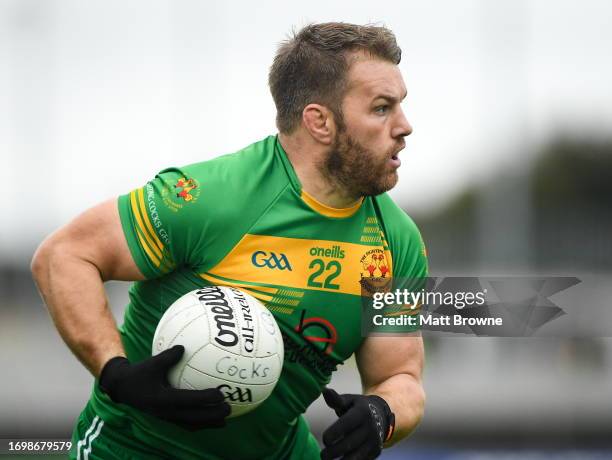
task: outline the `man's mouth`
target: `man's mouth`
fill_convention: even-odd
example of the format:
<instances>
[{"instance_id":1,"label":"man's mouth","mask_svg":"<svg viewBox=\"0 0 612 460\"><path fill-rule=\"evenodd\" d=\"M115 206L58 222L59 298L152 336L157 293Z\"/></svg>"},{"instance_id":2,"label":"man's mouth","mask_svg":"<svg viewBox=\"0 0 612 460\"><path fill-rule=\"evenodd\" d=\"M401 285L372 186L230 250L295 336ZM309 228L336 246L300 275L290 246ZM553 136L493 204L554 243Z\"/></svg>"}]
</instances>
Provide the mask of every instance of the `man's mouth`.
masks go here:
<instances>
[{"instance_id":1,"label":"man's mouth","mask_svg":"<svg viewBox=\"0 0 612 460\"><path fill-rule=\"evenodd\" d=\"M390 159L391 162L393 166L398 167L401 165L401 161L399 158L399 152L405 148L405 143L402 143L394 152Z\"/></svg>"}]
</instances>

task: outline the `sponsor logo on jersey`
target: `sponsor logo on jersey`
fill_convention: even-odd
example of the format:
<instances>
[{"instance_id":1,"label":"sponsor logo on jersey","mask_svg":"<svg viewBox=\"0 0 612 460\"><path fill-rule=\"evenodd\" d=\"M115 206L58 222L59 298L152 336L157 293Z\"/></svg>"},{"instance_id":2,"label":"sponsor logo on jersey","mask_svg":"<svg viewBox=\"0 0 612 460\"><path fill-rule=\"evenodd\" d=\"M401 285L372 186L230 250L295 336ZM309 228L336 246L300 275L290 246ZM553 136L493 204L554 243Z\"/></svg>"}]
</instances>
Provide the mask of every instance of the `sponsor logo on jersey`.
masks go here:
<instances>
[{"instance_id":1,"label":"sponsor logo on jersey","mask_svg":"<svg viewBox=\"0 0 612 460\"><path fill-rule=\"evenodd\" d=\"M326 257L339 259L343 259L345 256L345 251L339 245L335 245L330 248L318 247L314 247L310 248L309 253L311 256Z\"/></svg>"},{"instance_id":2,"label":"sponsor logo on jersey","mask_svg":"<svg viewBox=\"0 0 612 460\"><path fill-rule=\"evenodd\" d=\"M260 268L266 267L270 269L275 269L292 271L291 265L286 255L282 253L278 254L273 252L268 252L259 250L254 252L251 257L251 261L254 266Z\"/></svg>"},{"instance_id":3,"label":"sponsor logo on jersey","mask_svg":"<svg viewBox=\"0 0 612 460\"><path fill-rule=\"evenodd\" d=\"M321 353L308 342L301 344L297 343L294 339L288 336L285 332L281 332L283 337L285 353L285 361L308 367L318 372L329 374L336 370L340 361L334 359L332 355L326 355Z\"/></svg>"},{"instance_id":4,"label":"sponsor logo on jersey","mask_svg":"<svg viewBox=\"0 0 612 460\"><path fill-rule=\"evenodd\" d=\"M303 310L301 315L299 324L295 327L295 331L299 333L302 337L313 345L319 351L327 355L331 354L334 346L337 342L337 331L333 324L326 318L315 317L305 318L306 310Z\"/></svg>"},{"instance_id":5,"label":"sponsor logo on jersey","mask_svg":"<svg viewBox=\"0 0 612 460\"><path fill-rule=\"evenodd\" d=\"M200 194L200 186L197 180L193 178L181 177L172 184L166 184L162 191L162 196L164 204L169 208L175 212L179 210L187 204L191 204L196 202Z\"/></svg>"}]
</instances>

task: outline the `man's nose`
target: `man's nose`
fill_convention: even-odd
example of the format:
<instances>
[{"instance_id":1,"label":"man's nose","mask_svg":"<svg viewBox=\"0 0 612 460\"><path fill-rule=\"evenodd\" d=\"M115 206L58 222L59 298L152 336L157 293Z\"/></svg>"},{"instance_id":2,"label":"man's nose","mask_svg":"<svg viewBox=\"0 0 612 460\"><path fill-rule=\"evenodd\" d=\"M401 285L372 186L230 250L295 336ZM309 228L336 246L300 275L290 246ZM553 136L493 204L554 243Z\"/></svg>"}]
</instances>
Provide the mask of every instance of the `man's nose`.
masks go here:
<instances>
[{"instance_id":1,"label":"man's nose","mask_svg":"<svg viewBox=\"0 0 612 460\"><path fill-rule=\"evenodd\" d=\"M406 137L412 133L413 129L411 125L406 118L402 110L400 110L397 121L396 125L392 131L392 138L402 137Z\"/></svg>"}]
</instances>

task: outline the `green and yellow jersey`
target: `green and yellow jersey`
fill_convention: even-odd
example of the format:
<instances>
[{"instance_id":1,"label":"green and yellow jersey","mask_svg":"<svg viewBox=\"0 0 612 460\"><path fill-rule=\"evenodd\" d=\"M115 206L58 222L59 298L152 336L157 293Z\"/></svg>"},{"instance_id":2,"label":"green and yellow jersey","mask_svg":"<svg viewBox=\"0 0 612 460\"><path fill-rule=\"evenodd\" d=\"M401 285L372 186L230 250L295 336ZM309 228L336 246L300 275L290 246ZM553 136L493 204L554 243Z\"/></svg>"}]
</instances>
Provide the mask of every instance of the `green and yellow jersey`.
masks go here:
<instances>
[{"instance_id":1,"label":"green and yellow jersey","mask_svg":"<svg viewBox=\"0 0 612 460\"><path fill-rule=\"evenodd\" d=\"M262 301L274 315L283 334L285 346L285 359L281 377L271 396L255 410L245 415L227 420L227 426L220 430L204 430L192 433L123 405L115 404L95 386L90 405L94 412L109 424L129 424L132 436L174 458L231 459L289 458L300 443L304 443L301 416L330 380L331 373L358 349L363 340L361 332L361 295L364 284L396 277L426 277L427 265L422 240L414 223L386 194L366 198L350 208L337 209L322 205L304 191L276 136L271 136L236 153L184 167L164 170L150 182L119 199L119 208L123 229L134 260L147 279L133 284L121 334L129 360L138 361L150 357L152 338L159 320L168 306L185 293L205 285L225 285L240 288Z\"/></svg>"}]
</instances>

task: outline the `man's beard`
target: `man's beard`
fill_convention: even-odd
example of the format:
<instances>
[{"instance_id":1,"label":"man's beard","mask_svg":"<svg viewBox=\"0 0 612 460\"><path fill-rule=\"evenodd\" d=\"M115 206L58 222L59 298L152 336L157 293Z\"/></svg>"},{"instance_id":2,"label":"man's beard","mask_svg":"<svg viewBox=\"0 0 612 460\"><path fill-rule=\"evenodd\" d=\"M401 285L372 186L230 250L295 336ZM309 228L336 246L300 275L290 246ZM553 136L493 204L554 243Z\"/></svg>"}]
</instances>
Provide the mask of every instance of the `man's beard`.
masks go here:
<instances>
[{"instance_id":1,"label":"man's beard","mask_svg":"<svg viewBox=\"0 0 612 460\"><path fill-rule=\"evenodd\" d=\"M323 164L323 173L346 193L352 197L373 196L381 194L389 190L395 186L398 180L397 172L387 164L393 152L389 152L382 156L369 150L344 131L337 134L331 150Z\"/></svg>"}]
</instances>

